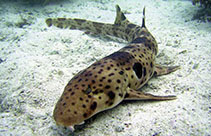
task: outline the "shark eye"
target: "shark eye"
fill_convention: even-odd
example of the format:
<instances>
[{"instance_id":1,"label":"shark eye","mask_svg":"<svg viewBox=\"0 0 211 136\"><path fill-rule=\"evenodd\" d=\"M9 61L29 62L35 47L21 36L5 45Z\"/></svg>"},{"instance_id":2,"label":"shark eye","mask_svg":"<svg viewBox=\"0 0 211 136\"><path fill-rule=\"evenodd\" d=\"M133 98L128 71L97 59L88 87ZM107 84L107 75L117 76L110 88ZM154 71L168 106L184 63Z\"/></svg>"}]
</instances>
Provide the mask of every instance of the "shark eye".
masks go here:
<instances>
[{"instance_id":1,"label":"shark eye","mask_svg":"<svg viewBox=\"0 0 211 136\"><path fill-rule=\"evenodd\" d=\"M88 88L83 92L86 94L90 94L92 91L90 85L88 85Z\"/></svg>"}]
</instances>

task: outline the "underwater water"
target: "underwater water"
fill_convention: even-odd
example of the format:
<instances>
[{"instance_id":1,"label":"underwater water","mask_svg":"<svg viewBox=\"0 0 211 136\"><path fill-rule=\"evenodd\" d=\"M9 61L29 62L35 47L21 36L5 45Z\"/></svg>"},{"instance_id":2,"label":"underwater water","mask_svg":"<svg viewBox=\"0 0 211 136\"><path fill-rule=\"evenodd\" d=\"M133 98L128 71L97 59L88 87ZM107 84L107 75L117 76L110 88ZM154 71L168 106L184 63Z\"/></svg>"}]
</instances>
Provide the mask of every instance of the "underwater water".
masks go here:
<instances>
[{"instance_id":1,"label":"underwater water","mask_svg":"<svg viewBox=\"0 0 211 136\"><path fill-rule=\"evenodd\" d=\"M46 136L63 135L73 135L68 128L57 126L52 116L55 105L69 80L80 71L87 67L96 61L126 46L128 42L110 37L96 36L88 35L82 31L77 30L61 29L54 27L48 27L45 22L45 19L51 17L66 17L87 19L104 23L113 23L116 15L115 10L115 5L118 4L131 22L141 26L142 22L142 9L146 6L146 26L155 38L158 44L158 54L156 58L156 62L163 65L179 65L181 68L175 72L167 75L152 78L141 90L142 91L159 95L176 95L177 99L172 101L154 102L149 101L124 102L112 109L100 113L87 121L84 125L77 127L74 135L87 136L91 135L100 136L104 135L115 136L172 136L176 135L207 136L211 135L211 131L210 127L211 121L210 109L211 83L211 24L197 19L192 18L198 11L200 7L192 5L191 1L183 0L160 1L154 0L81 0L44 1L44 4L40 3L33 4L26 1L6 1L0 1L0 94L0 135L15 135L19 136L40 135Z\"/></svg>"}]
</instances>

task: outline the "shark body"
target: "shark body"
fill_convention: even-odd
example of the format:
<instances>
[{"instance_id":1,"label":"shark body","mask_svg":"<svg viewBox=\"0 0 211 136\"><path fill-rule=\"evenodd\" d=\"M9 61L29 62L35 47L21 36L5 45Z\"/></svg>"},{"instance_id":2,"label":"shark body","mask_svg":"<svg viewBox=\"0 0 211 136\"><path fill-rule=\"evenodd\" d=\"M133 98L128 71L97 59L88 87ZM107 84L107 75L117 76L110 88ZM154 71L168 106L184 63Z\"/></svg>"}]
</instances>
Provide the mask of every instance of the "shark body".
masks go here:
<instances>
[{"instance_id":1,"label":"shark body","mask_svg":"<svg viewBox=\"0 0 211 136\"><path fill-rule=\"evenodd\" d=\"M62 95L56 104L53 115L55 120L58 125L69 127L73 129L75 124L76 125L83 123L83 122L99 112L109 109L114 107L124 100L171 100L176 99L176 96L156 96L151 94L138 91L137 90L143 86L153 75L156 76L167 74L175 71L180 67L176 66L165 67L155 63L155 57L158 51L158 46L155 39L147 29L145 25L145 7L143 13L142 26L139 26L128 21L118 5L116 7L116 18L114 24L100 23L82 19L62 18L50 18L46 19L46 22L49 27L53 25L60 28L73 29L88 31L93 33L114 36L126 40L129 44L118 51L111 54L92 64L92 65L78 73L75 77L72 78L66 86Z\"/></svg>"}]
</instances>

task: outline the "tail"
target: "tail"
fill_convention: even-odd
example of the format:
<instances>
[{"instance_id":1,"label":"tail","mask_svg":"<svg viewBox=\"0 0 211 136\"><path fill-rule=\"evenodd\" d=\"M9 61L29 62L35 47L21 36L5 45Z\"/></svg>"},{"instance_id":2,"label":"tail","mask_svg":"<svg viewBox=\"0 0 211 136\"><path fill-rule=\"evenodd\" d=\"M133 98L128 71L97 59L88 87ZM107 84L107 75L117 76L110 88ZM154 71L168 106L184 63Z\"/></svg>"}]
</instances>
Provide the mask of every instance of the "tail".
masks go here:
<instances>
[{"instance_id":1,"label":"tail","mask_svg":"<svg viewBox=\"0 0 211 136\"><path fill-rule=\"evenodd\" d=\"M58 28L73 29L81 30L90 32L95 34L108 35L117 37L125 40L129 42L131 42L136 38L138 37L142 30L143 29L139 26L129 22L122 11L118 5L116 5L116 18L114 24L103 23L97 22L92 21L83 19L65 18L49 18L45 21L47 25L47 26L51 27L52 25L58 27ZM143 19L142 27L145 27L145 16Z\"/></svg>"}]
</instances>

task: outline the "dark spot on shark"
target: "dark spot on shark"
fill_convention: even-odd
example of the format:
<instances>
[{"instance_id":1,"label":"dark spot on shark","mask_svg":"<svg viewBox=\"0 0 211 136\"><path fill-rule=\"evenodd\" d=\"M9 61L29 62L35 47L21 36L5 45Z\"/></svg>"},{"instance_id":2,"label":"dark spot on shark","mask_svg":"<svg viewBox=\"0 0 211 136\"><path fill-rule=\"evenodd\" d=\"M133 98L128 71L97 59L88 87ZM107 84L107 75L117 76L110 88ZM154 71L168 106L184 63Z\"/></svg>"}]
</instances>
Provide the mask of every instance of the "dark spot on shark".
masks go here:
<instances>
[{"instance_id":1,"label":"dark spot on shark","mask_svg":"<svg viewBox=\"0 0 211 136\"><path fill-rule=\"evenodd\" d=\"M120 95L118 96L123 97L123 94L121 93L118 94Z\"/></svg>"},{"instance_id":2,"label":"dark spot on shark","mask_svg":"<svg viewBox=\"0 0 211 136\"><path fill-rule=\"evenodd\" d=\"M65 18L58 18L58 21L65 21L67 19Z\"/></svg>"},{"instance_id":3,"label":"dark spot on shark","mask_svg":"<svg viewBox=\"0 0 211 136\"><path fill-rule=\"evenodd\" d=\"M151 61L150 65L151 69L153 67L153 63Z\"/></svg>"},{"instance_id":4,"label":"dark spot on shark","mask_svg":"<svg viewBox=\"0 0 211 136\"><path fill-rule=\"evenodd\" d=\"M125 73L122 71L120 71L119 74L122 75Z\"/></svg>"},{"instance_id":5,"label":"dark spot on shark","mask_svg":"<svg viewBox=\"0 0 211 136\"><path fill-rule=\"evenodd\" d=\"M85 22L87 21L84 19L73 19L80 25Z\"/></svg>"},{"instance_id":6,"label":"dark spot on shark","mask_svg":"<svg viewBox=\"0 0 211 136\"><path fill-rule=\"evenodd\" d=\"M81 106L84 108L86 108L86 105L84 104Z\"/></svg>"},{"instance_id":7,"label":"dark spot on shark","mask_svg":"<svg viewBox=\"0 0 211 136\"><path fill-rule=\"evenodd\" d=\"M103 27L105 25L103 23L93 22L93 25L97 28L99 29Z\"/></svg>"},{"instance_id":8,"label":"dark spot on shark","mask_svg":"<svg viewBox=\"0 0 211 136\"><path fill-rule=\"evenodd\" d=\"M138 37L131 42L132 43L146 43L147 39L144 37Z\"/></svg>"},{"instance_id":9,"label":"dark spot on shark","mask_svg":"<svg viewBox=\"0 0 211 136\"><path fill-rule=\"evenodd\" d=\"M107 85L106 84L105 89L109 89L110 87L111 86Z\"/></svg>"},{"instance_id":10,"label":"dark spot on shark","mask_svg":"<svg viewBox=\"0 0 211 136\"><path fill-rule=\"evenodd\" d=\"M71 95L72 96L76 93L74 92L72 92Z\"/></svg>"},{"instance_id":11,"label":"dark spot on shark","mask_svg":"<svg viewBox=\"0 0 211 136\"><path fill-rule=\"evenodd\" d=\"M122 82L121 81L120 79L117 79L117 82L118 84Z\"/></svg>"},{"instance_id":12,"label":"dark spot on shark","mask_svg":"<svg viewBox=\"0 0 211 136\"><path fill-rule=\"evenodd\" d=\"M128 24L128 26L127 27L131 29L137 26L134 24Z\"/></svg>"},{"instance_id":13,"label":"dark spot on shark","mask_svg":"<svg viewBox=\"0 0 211 136\"><path fill-rule=\"evenodd\" d=\"M85 118L88 116L87 113L84 113L83 116Z\"/></svg>"},{"instance_id":14,"label":"dark spot on shark","mask_svg":"<svg viewBox=\"0 0 211 136\"><path fill-rule=\"evenodd\" d=\"M113 91L109 91L107 95L108 95L110 99L114 99L115 97L115 93Z\"/></svg>"},{"instance_id":15,"label":"dark spot on shark","mask_svg":"<svg viewBox=\"0 0 211 136\"><path fill-rule=\"evenodd\" d=\"M97 33L101 33L101 30L98 28L96 28Z\"/></svg>"},{"instance_id":16,"label":"dark spot on shark","mask_svg":"<svg viewBox=\"0 0 211 136\"><path fill-rule=\"evenodd\" d=\"M126 93L125 98L129 97L129 95L130 94Z\"/></svg>"},{"instance_id":17,"label":"dark spot on shark","mask_svg":"<svg viewBox=\"0 0 211 136\"><path fill-rule=\"evenodd\" d=\"M91 104L90 109L94 111L97 107L97 101L96 103L95 101Z\"/></svg>"},{"instance_id":18,"label":"dark spot on shark","mask_svg":"<svg viewBox=\"0 0 211 136\"><path fill-rule=\"evenodd\" d=\"M114 31L113 30L113 35L116 37L118 37L118 34Z\"/></svg>"},{"instance_id":19,"label":"dark spot on shark","mask_svg":"<svg viewBox=\"0 0 211 136\"><path fill-rule=\"evenodd\" d=\"M63 24L62 23L58 23L56 26L59 28L63 28Z\"/></svg>"},{"instance_id":20,"label":"dark spot on shark","mask_svg":"<svg viewBox=\"0 0 211 136\"><path fill-rule=\"evenodd\" d=\"M135 72L136 76L140 79L142 76L142 65L140 63L136 63L133 65L133 69Z\"/></svg>"}]
</instances>

